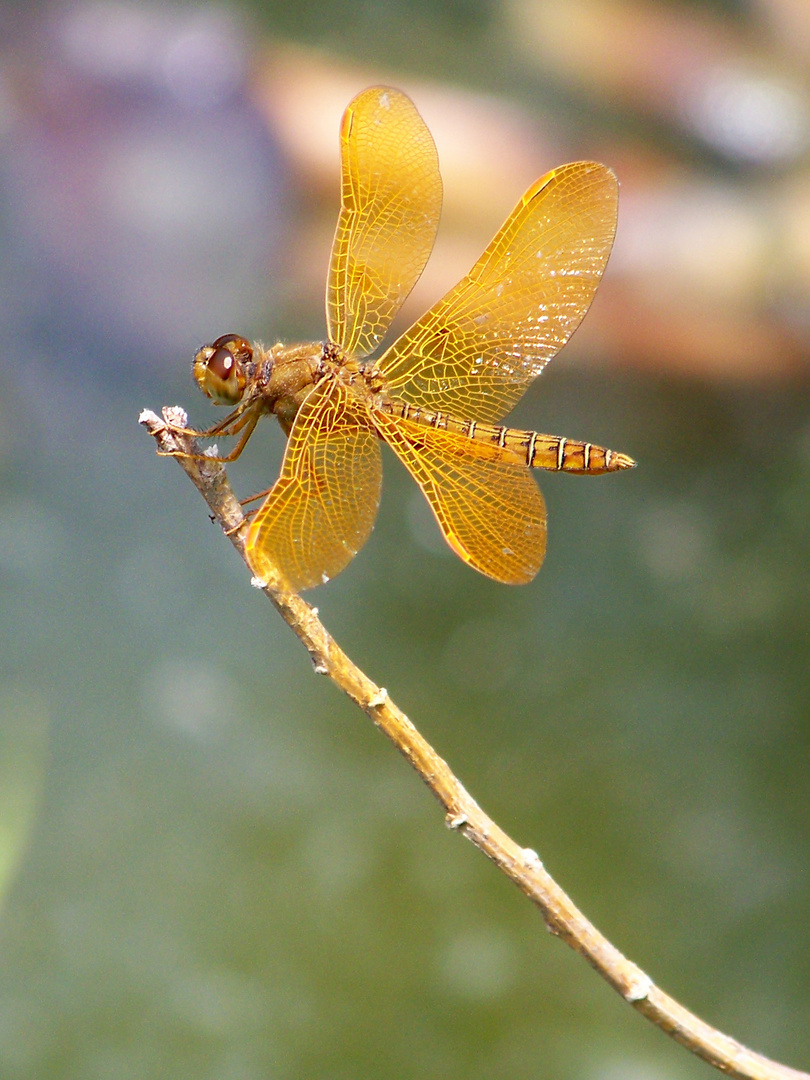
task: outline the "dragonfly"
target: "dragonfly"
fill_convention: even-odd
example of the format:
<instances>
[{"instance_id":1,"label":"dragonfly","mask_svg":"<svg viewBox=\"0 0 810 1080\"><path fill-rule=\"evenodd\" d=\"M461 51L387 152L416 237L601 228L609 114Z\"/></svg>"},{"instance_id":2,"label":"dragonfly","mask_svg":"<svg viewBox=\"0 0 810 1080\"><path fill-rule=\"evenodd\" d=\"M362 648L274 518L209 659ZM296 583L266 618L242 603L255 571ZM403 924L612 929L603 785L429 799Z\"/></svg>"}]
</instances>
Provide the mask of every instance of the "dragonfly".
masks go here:
<instances>
[{"instance_id":1,"label":"dragonfly","mask_svg":"<svg viewBox=\"0 0 810 1080\"><path fill-rule=\"evenodd\" d=\"M341 206L331 252L326 291L327 339L321 342L265 346L228 333L198 350L192 365L197 384L215 403L232 407L225 419L197 436L239 436L225 462L238 457L262 415L275 415L288 438L279 476L249 520L245 554L256 578L293 592L323 584L344 569L369 538L378 511L382 477L381 442L389 445L424 493L447 543L468 566L501 583L531 582L544 560L547 536L546 505L530 470L536 468L582 474L601 474L630 468L636 463L626 455L592 443L510 428L499 423L583 320L605 269L616 230L618 185L614 172L600 163L580 161L551 170L529 188L468 274L384 351L374 358L392 321L424 269L436 238L442 200L442 184L434 139L410 98L397 89L377 85L360 93L349 103L341 122Z\"/></svg>"}]
</instances>

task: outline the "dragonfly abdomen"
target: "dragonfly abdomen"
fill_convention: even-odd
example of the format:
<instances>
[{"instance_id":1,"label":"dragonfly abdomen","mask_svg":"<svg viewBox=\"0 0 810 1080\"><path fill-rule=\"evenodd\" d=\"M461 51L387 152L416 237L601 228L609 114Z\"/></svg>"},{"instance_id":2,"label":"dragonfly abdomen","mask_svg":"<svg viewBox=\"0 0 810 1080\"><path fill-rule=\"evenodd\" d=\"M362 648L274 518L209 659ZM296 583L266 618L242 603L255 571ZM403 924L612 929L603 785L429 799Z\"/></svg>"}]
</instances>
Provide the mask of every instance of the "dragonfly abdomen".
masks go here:
<instances>
[{"instance_id":1,"label":"dragonfly abdomen","mask_svg":"<svg viewBox=\"0 0 810 1080\"><path fill-rule=\"evenodd\" d=\"M432 412L398 401L391 401L384 404L385 411L420 424L457 433L475 441L498 445L512 452L518 461L530 467L584 474L599 474L633 467L636 463L626 455L592 443L529 431L459 419L441 412Z\"/></svg>"},{"instance_id":2,"label":"dragonfly abdomen","mask_svg":"<svg viewBox=\"0 0 810 1080\"><path fill-rule=\"evenodd\" d=\"M528 466L554 471L564 471L581 474L599 474L634 467L635 462L626 455L592 443L533 432L519 432L507 428L506 445L510 445L510 436L518 437L518 444L526 449L526 462Z\"/></svg>"}]
</instances>

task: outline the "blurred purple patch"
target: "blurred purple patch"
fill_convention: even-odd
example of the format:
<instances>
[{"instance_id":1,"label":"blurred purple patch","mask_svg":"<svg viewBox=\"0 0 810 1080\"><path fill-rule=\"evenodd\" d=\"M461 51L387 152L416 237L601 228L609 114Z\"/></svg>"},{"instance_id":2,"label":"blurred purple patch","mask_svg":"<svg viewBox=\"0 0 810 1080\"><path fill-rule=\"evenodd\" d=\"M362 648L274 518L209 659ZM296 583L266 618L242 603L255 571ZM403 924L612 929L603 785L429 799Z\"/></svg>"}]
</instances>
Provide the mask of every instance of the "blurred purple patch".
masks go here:
<instances>
[{"instance_id":1,"label":"blurred purple patch","mask_svg":"<svg viewBox=\"0 0 810 1080\"><path fill-rule=\"evenodd\" d=\"M284 221L284 163L249 94L249 54L240 28L231 13L213 6L187 9L99 1L19 14L3 36L11 44L0 69L0 169L4 175L6 231L3 278L8 294L0 318L3 331L32 339L50 352L58 341L87 340L83 361L94 364L130 362L164 368L205 338L234 326L253 325L270 300ZM65 367L76 361L69 346L53 350Z\"/></svg>"}]
</instances>

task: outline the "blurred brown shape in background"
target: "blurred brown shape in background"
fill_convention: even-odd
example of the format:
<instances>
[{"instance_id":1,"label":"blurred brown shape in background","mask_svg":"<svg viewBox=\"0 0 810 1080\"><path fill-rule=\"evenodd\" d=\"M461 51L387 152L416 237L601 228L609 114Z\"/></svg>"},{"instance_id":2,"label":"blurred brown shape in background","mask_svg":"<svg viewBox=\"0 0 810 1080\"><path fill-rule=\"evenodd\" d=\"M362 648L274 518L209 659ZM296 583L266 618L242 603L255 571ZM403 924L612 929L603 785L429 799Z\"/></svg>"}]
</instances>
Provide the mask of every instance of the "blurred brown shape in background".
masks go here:
<instances>
[{"instance_id":1,"label":"blurred brown shape in background","mask_svg":"<svg viewBox=\"0 0 810 1080\"><path fill-rule=\"evenodd\" d=\"M436 252L402 319L411 319L463 275L529 183L548 169L576 157L601 159L616 171L622 187L616 248L598 296L569 352L625 365L720 379L766 379L804 376L810 354L810 203L810 97L793 38L783 28L802 14L784 0L746 22L684 7L588 0L536 0L507 8L516 53L573 96L590 104L594 116L568 134L560 119L488 96L419 83L384 70L343 66L327 55L276 44L269 49L259 75L259 97L295 168L322 201L311 213L294 263L313 303L319 305L338 191L337 126L346 101L359 87L382 81L406 86L436 136L445 186L445 209Z\"/></svg>"}]
</instances>

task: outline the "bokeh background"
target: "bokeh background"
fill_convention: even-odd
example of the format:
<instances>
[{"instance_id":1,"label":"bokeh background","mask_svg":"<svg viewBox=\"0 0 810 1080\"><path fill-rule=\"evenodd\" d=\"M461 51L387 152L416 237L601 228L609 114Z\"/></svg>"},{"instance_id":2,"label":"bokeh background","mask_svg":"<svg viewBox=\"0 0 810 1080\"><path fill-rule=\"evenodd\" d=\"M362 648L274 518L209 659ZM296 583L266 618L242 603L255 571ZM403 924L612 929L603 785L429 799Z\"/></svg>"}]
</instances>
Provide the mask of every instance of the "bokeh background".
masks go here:
<instances>
[{"instance_id":1,"label":"bokeh background","mask_svg":"<svg viewBox=\"0 0 810 1080\"><path fill-rule=\"evenodd\" d=\"M407 90L435 133L445 182L445 213L435 254L400 327L465 272L527 185L550 167L581 156L609 162L622 180L619 236L604 284L581 331L520 403L516 424L601 442L639 459L634 473L593 479L542 475L550 518L549 558L534 584L515 590L479 578L446 550L415 487L388 453L382 510L371 542L343 575L310 596L343 646L409 713L485 808L541 858L598 926L661 985L722 1030L795 1067L810 1066L810 15L807 0L401 0L183 5L73 1L0 8L0 1075L6 1080L240 1080L536 1077L677 1080L711 1073L632 1012L573 954L543 931L539 914L466 843L445 828L438 806L390 746L311 665L209 520L197 493L136 425L140 408L181 403L201 427L214 415L188 378L196 346L228 330L272 340L323 336L323 281L338 201L338 118L354 92L381 80ZM266 486L277 472L283 439L268 423L230 474L242 496Z\"/></svg>"}]
</instances>

